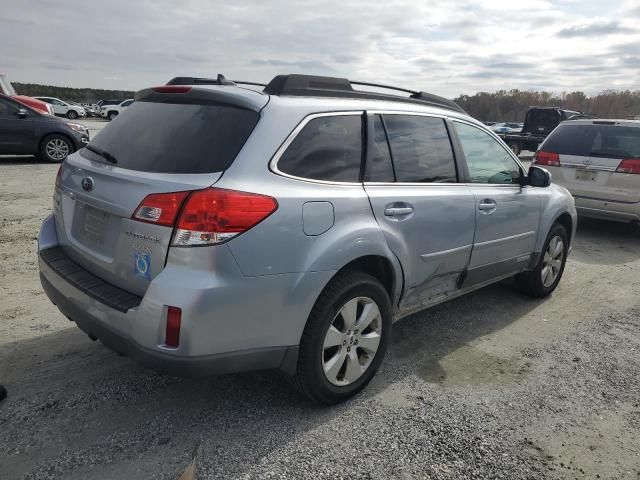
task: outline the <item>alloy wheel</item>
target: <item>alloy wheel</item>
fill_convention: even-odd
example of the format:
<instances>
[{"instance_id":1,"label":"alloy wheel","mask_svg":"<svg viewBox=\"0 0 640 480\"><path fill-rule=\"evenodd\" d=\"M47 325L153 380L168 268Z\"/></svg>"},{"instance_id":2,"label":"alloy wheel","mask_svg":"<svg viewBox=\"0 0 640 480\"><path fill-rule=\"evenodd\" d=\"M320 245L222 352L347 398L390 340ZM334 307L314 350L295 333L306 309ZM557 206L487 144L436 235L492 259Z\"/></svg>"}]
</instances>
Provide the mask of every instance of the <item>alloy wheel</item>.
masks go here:
<instances>
[{"instance_id":1,"label":"alloy wheel","mask_svg":"<svg viewBox=\"0 0 640 480\"><path fill-rule=\"evenodd\" d=\"M70 154L70 149L68 143L63 140L59 138L55 138L46 143L46 152L49 157L54 160L58 161L62 161Z\"/></svg>"},{"instance_id":2,"label":"alloy wheel","mask_svg":"<svg viewBox=\"0 0 640 480\"><path fill-rule=\"evenodd\" d=\"M369 297L357 297L349 300L340 309L334 318L325 335L322 353L322 363L325 376L330 383L337 386L343 386L351 384L358 380L370 366L374 359L381 341L382 325L382 318L378 305Z\"/></svg>"},{"instance_id":3,"label":"alloy wheel","mask_svg":"<svg viewBox=\"0 0 640 480\"><path fill-rule=\"evenodd\" d=\"M561 270L564 254L564 242L560 236L554 236L549 242L547 249L544 254L543 261L543 266L541 270L541 279L544 286L546 288L550 287L556 280Z\"/></svg>"}]
</instances>

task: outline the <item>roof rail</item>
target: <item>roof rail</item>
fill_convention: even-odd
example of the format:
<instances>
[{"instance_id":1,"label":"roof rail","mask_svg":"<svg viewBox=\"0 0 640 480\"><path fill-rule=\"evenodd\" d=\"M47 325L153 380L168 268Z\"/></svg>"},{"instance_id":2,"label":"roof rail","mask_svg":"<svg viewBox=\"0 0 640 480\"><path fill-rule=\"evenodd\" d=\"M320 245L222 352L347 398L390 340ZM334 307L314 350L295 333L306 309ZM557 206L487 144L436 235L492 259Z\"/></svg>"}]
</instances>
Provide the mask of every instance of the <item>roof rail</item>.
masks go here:
<instances>
[{"instance_id":1,"label":"roof rail","mask_svg":"<svg viewBox=\"0 0 640 480\"><path fill-rule=\"evenodd\" d=\"M344 78L292 74L290 75L279 75L273 78L264 89L264 93L282 96L303 96L338 97L370 99L426 104L440 108L466 113L459 105L452 101L442 97L428 93L380 84L366 82L350 81ZM398 91L408 93L409 97L354 89L352 85L358 85Z\"/></svg>"}]
</instances>

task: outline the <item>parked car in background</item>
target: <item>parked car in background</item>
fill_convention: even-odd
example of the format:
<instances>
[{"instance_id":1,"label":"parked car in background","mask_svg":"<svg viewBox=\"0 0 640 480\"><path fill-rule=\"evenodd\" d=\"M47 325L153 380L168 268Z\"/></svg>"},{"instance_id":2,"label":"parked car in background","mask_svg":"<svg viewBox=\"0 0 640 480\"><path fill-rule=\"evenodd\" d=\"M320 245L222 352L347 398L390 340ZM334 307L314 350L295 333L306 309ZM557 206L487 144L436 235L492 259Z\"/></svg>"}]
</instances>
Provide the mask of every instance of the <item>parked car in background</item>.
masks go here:
<instances>
[{"instance_id":1,"label":"parked car in background","mask_svg":"<svg viewBox=\"0 0 640 480\"><path fill-rule=\"evenodd\" d=\"M103 118L107 118L108 120L112 120L133 103L134 103L134 99L127 99L117 104L103 103L101 106L100 114Z\"/></svg>"},{"instance_id":2,"label":"parked car in background","mask_svg":"<svg viewBox=\"0 0 640 480\"><path fill-rule=\"evenodd\" d=\"M5 95L0 95L0 155L38 155L45 160L57 163L64 161L68 155L78 150L89 142L89 134L87 128L81 125L64 121L48 114L44 114L24 105Z\"/></svg>"},{"instance_id":3,"label":"parked car in background","mask_svg":"<svg viewBox=\"0 0 640 480\"><path fill-rule=\"evenodd\" d=\"M554 107L531 107L527 112L523 126L519 132L513 132L499 133L499 135L517 156L523 150L535 152L540 144L552 130L556 128L561 122L581 113Z\"/></svg>"},{"instance_id":4,"label":"parked car in background","mask_svg":"<svg viewBox=\"0 0 640 480\"><path fill-rule=\"evenodd\" d=\"M559 283L577 224L572 197L564 188L550 184L549 174L539 166L527 170L496 135L450 100L422 92L412 92L411 97L355 90L347 79L298 75L275 76L262 92L241 88L220 76L214 80L179 77L165 85L140 91L126 115L104 128L86 148L68 158L61 168L54 196L53 215L43 221L39 236L39 264L43 288L55 305L93 339L154 369L181 375L200 375L252 369L280 368L289 374L300 391L317 401L330 404L347 399L365 387L380 366L391 337L392 321L514 275L522 291L537 298L549 295Z\"/></svg>"},{"instance_id":5,"label":"parked car in background","mask_svg":"<svg viewBox=\"0 0 640 480\"><path fill-rule=\"evenodd\" d=\"M34 97L53 106L54 115L60 116L64 116L70 119L76 119L80 117L85 117L86 113L83 107L72 102L67 102L57 98L53 97Z\"/></svg>"},{"instance_id":6,"label":"parked car in background","mask_svg":"<svg viewBox=\"0 0 640 480\"><path fill-rule=\"evenodd\" d=\"M53 107L47 103L32 97L17 94L11 83L4 74L0 73L0 94L10 97L22 104L27 106L40 112L47 115L54 115Z\"/></svg>"},{"instance_id":7,"label":"parked car in background","mask_svg":"<svg viewBox=\"0 0 640 480\"><path fill-rule=\"evenodd\" d=\"M516 123L512 122L504 122L500 123L496 123L490 126L491 130L497 133L516 133L522 131L523 124Z\"/></svg>"},{"instance_id":8,"label":"parked car in background","mask_svg":"<svg viewBox=\"0 0 640 480\"><path fill-rule=\"evenodd\" d=\"M87 114L87 117L94 117L99 115L100 108L98 105L94 104L84 103L85 104L81 104L81 105L85 110Z\"/></svg>"},{"instance_id":9,"label":"parked car in background","mask_svg":"<svg viewBox=\"0 0 640 480\"><path fill-rule=\"evenodd\" d=\"M534 158L534 163L548 169L553 174L553 182L563 186L574 196L577 210L580 215L627 222L640 222L640 120L598 120L584 119L561 123L547 138L541 145Z\"/></svg>"}]
</instances>

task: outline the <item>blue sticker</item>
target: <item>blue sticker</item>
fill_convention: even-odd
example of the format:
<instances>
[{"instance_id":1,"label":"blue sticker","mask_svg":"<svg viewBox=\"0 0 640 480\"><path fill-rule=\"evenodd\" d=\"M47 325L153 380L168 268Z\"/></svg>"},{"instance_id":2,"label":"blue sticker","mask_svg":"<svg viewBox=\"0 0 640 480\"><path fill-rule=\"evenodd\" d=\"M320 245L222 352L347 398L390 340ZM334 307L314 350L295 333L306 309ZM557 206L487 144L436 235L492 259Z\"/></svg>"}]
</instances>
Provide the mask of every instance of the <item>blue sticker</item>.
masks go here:
<instances>
[{"instance_id":1,"label":"blue sticker","mask_svg":"<svg viewBox=\"0 0 640 480\"><path fill-rule=\"evenodd\" d=\"M134 273L138 276L140 276L150 281L150 271L151 267L150 260L150 254L136 251L134 254Z\"/></svg>"}]
</instances>

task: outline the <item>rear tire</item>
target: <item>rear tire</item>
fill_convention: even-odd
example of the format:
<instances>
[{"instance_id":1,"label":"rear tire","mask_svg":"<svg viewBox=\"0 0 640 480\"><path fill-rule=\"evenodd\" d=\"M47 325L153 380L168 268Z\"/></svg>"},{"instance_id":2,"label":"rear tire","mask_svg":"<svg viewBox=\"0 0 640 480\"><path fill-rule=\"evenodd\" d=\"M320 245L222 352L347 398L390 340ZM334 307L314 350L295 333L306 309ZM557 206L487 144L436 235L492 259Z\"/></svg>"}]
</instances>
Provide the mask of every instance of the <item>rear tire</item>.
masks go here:
<instances>
[{"instance_id":1,"label":"rear tire","mask_svg":"<svg viewBox=\"0 0 640 480\"><path fill-rule=\"evenodd\" d=\"M46 137L40 144L39 155L42 159L52 163L62 163L73 151L73 145L69 139L61 135L54 134Z\"/></svg>"},{"instance_id":2,"label":"rear tire","mask_svg":"<svg viewBox=\"0 0 640 480\"><path fill-rule=\"evenodd\" d=\"M562 225L556 223L551 227L544 244L543 249L537 264L533 270L521 273L516 276L516 282L520 290L527 295L537 298L544 298L551 294L557 286L563 274L567 258L569 243L567 231Z\"/></svg>"},{"instance_id":3,"label":"rear tire","mask_svg":"<svg viewBox=\"0 0 640 480\"><path fill-rule=\"evenodd\" d=\"M109 121L111 121L118 116L118 112L112 111L110 112L109 112L107 116Z\"/></svg>"},{"instance_id":4,"label":"rear tire","mask_svg":"<svg viewBox=\"0 0 640 480\"><path fill-rule=\"evenodd\" d=\"M77 119L78 117L78 113L73 110L69 110L67 113L67 117L70 119Z\"/></svg>"},{"instance_id":5,"label":"rear tire","mask_svg":"<svg viewBox=\"0 0 640 480\"><path fill-rule=\"evenodd\" d=\"M389 296L380 282L370 275L357 271L346 271L329 283L316 302L309 317L301 339L296 373L291 378L293 385L303 394L314 401L329 405L344 401L360 392L374 376L383 360L391 333L392 313Z\"/></svg>"}]
</instances>

